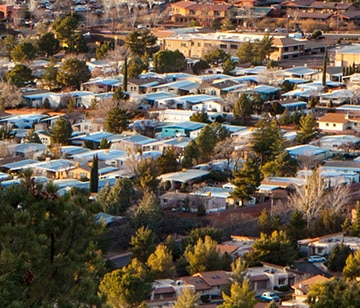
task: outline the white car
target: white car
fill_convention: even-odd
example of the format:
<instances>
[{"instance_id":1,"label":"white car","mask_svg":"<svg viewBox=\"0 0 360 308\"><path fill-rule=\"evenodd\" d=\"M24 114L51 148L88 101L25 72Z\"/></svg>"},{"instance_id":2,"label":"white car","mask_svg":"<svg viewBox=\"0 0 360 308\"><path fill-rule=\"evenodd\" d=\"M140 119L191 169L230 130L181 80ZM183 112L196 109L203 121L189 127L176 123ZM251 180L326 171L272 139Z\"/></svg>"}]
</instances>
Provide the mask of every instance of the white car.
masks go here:
<instances>
[{"instance_id":1,"label":"white car","mask_svg":"<svg viewBox=\"0 0 360 308\"><path fill-rule=\"evenodd\" d=\"M308 258L308 262L310 263L323 262L327 261L326 260L326 258L321 256L313 255L315 256L311 256Z\"/></svg>"}]
</instances>

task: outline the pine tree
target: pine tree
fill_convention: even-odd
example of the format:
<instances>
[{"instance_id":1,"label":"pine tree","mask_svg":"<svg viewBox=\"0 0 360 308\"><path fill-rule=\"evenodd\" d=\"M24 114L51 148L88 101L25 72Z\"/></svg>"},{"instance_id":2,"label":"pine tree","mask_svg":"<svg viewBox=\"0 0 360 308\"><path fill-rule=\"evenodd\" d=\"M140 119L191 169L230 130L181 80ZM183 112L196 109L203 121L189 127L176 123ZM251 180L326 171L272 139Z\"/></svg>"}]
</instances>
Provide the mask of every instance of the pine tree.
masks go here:
<instances>
[{"instance_id":1,"label":"pine tree","mask_svg":"<svg viewBox=\"0 0 360 308\"><path fill-rule=\"evenodd\" d=\"M194 292L193 288L183 288L177 299L176 304L175 302L174 308L198 308L199 306L198 302L199 300L199 294L195 292Z\"/></svg>"},{"instance_id":2,"label":"pine tree","mask_svg":"<svg viewBox=\"0 0 360 308\"><path fill-rule=\"evenodd\" d=\"M131 237L130 244L130 249L134 256L136 258L140 261L144 263L148 260L149 256L155 251L156 247L157 238L153 231L149 228L145 227L140 227L136 232L134 236Z\"/></svg>"},{"instance_id":3,"label":"pine tree","mask_svg":"<svg viewBox=\"0 0 360 308\"><path fill-rule=\"evenodd\" d=\"M175 269L172 258L172 255L168 248L163 244L161 244L157 246L155 251L150 255L147 261L147 265L149 268L152 274L154 279L162 279L169 278L173 277L174 273L174 269Z\"/></svg>"},{"instance_id":4,"label":"pine tree","mask_svg":"<svg viewBox=\"0 0 360 308\"><path fill-rule=\"evenodd\" d=\"M238 282L232 283L230 291L230 295L223 293L224 302L223 304L218 307L220 308L251 308L255 307L256 302L257 302L255 298L255 291L251 290L249 283L246 279L240 285Z\"/></svg>"},{"instance_id":5,"label":"pine tree","mask_svg":"<svg viewBox=\"0 0 360 308\"><path fill-rule=\"evenodd\" d=\"M98 174L98 156L96 155L94 155L92 164L91 168L90 179L90 192L98 192L99 175Z\"/></svg>"},{"instance_id":6,"label":"pine tree","mask_svg":"<svg viewBox=\"0 0 360 308\"><path fill-rule=\"evenodd\" d=\"M299 143L304 144L305 144L316 138L317 134L316 124L316 120L314 116L309 113L304 116L302 116L300 120L299 131L297 132L297 136L296 138Z\"/></svg>"},{"instance_id":7,"label":"pine tree","mask_svg":"<svg viewBox=\"0 0 360 308\"><path fill-rule=\"evenodd\" d=\"M195 246L188 246L185 251L184 255L186 259L189 264L188 268L188 272L192 275L196 273L201 272L216 270L220 270L222 266L221 258L217 249L217 242L212 240L209 236L206 236L204 240L200 238Z\"/></svg>"},{"instance_id":8,"label":"pine tree","mask_svg":"<svg viewBox=\"0 0 360 308\"><path fill-rule=\"evenodd\" d=\"M127 57L125 57L124 62L123 80L122 87L123 91L127 92L128 76L128 66Z\"/></svg>"},{"instance_id":9,"label":"pine tree","mask_svg":"<svg viewBox=\"0 0 360 308\"><path fill-rule=\"evenodd\" d=\"M244 200L251 200L251 196L256 190L260 183L262 179L262 175L260 171L259 164L255 158L249 158L244 164L243 168L233 172L233 179L231 182L235 187L235 188L231 195L234 199L240 199L242 205L244 205Z\"/></svg>"}]
</instances>

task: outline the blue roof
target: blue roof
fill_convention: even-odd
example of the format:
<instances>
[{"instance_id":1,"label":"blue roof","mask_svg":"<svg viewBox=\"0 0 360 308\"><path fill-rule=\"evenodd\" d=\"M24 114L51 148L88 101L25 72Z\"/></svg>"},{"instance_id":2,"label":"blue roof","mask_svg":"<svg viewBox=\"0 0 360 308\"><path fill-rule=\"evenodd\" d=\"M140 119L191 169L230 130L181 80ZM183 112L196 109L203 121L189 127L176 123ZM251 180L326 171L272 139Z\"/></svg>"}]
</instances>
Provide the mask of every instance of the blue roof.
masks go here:
<instances>
[{"instance_id":1,"label":"blue roof","mask_svg":"<svg viewBox=\"0 0 360 308\"><path fill-rule=\"evenodd\" d=\"M40 168L52 171L58 171L63 170L67 168L73 167L75 166L75 162L71 160L63 159L55 159L57 160L53 160L42 162L39 163L34 166L36 168Z\"/></svg>"},{"instance_id":2,"label":"blue roof","mask_svg":"<svg viewBox=\"0 0 360 308\"><path fill-rule=\"evenodd\" d=\"M204 94L200 94L196 95L187 95L176 98L176 101L184 101L188 103L194 104L201 103L207 101L218 101L222 100L218 97L210 95Z\"/></svg>"},{"instance_id":3,"label":"blue roof","mask_svg":"<svg viewBox=\"0 0 360 308\"><path fill-rule=\"evenodd\" d=\"M201 129L208 124L198 122L186 121L188 122L183 122L170 125L163 126L161 127L162 129L167 128L174 128L174 129L178 128L195 131L196 130Z\"/></svg>"},{"instance_id":4,"label":"blue roof","mask_svg":"<svg viewBox=\"0 0 360 308\"><path fill-rule=\"evenodd\" d=\"M64 154L71 155L69 156L77 154L84 153L91 151L90 149L78 146L62 146L61 148L61 152Z\"/></svg>"},{"instance_id":5,"label":"blue roof","mask_svg":"<svg viewBox=\"0 0 360 308\"><path fill-rule=\"evenodd\" d=\"M122 150L110 149L100 149L102 150L97 150L79 154L72 155L73 159L84 159L91 160L96 154L98 157L98 159L102 161L114 159L119 158L117 157L127 156L127 152Z\"/></svg>"},{"instance_id":6,"label":"blue roof","mask_svg":"<svg viewBox=\"0 0 360 308\"><path fill-rule=\"evenodd\" d=\"M3 169L4 168L11 170L19 170L30 164L37 163L38 161L39 160L30 159L26 159L19 161L11 163L10 163L3 165Z\"/></svg>"}]
</instances>

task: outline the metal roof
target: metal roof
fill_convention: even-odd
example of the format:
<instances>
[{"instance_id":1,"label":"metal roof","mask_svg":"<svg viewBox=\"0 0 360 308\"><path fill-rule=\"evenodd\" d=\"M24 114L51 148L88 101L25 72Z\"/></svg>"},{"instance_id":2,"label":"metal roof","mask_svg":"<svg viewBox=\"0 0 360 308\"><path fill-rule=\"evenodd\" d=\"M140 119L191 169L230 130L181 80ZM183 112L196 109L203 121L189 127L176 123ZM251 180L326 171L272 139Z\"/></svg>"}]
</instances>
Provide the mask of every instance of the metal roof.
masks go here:
<instances>
[{"instance_id":1,"label":"metal roof","mask_svg":"<svg viewBox=\"0 0 360 308\"><path fill-rule=\"evenodd\" d=\"M166 180L184 183L193 180L200 178L209 174L211 172L207 171L194 169L187 169L184 171L176 172L172 173L162 174L160 177L162 181L168 181Z\"/></svg>"}]
</instances>

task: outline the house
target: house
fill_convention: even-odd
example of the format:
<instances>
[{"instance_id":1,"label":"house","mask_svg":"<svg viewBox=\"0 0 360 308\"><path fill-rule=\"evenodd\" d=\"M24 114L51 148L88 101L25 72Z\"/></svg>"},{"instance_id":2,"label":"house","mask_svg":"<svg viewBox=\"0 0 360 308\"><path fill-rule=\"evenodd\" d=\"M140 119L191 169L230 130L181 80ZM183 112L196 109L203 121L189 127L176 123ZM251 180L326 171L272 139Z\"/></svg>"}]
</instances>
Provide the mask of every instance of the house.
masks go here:
<instances>
[{"instance_id":1,"label":"house","mask_svg":"<svg viewBox=\"0 0 360 308\"><path fill-rule=\"evenodd\" d=\"M272 264L263 262L263 267L249 267L246 275L249 280L252 289L258 293L259 293L265 290L273 290L282 286L290 286L294 284L296 278L295 274L291 272L287 272L287 268Z\"/></svg>"},{"instance_id":2,"label":"house","mask_svg":"<svg viewBox=\"0 0 360 308\"><path fill-rule=\"evenodd\" d=\"M204 123L187 121L188 122L176 123L171 125L167 125L161 126L155 128L155 135L160 137L163 138L171 138L183 136L186 136L192 139L195 139L200 133L203 127L208 125Z\"/></svg>"},{"instance_id":3,"label":"house","mask_svg":"<svg viewBox=\"0 0 360 308\"><path fill-rule=\"evenodd\" d=\"M305 42L303 41L299 41L291 38L277 37L279 38L274 38L272 46L274 50L270 55L270 59L277 61L301 57L304 53Z\"/></svg>"},{"instance_id":4,"label":"house","mask_svg":"<svg viewBox=\"0 0 360 308\"><path fill-rule=\"evenodd\" d=\"M23 114L15 115L0 119L0 123L1 125L5 125L10 128L16 128L29 129L33 128L33 126L41 121L41 119L47 118L48 116L44 114L40 114L33 113L29 114Z\"/></svg>"},{"instance_id":5,"label":"house","mask_svg":"<svg viewBox=\"0 0 360 308\"><path fill-rule=\"evenodd\" d=\"M13 157L9 158L5 158L1 159L0 163L1 171L10 174L16 174L20 172L21 170L29 168L30 165L38 162L38 160L32 159L25 159L21 157Z\"/></svg>"},{"instance_id":6,"label":"house","mask_svg":"<svg viewBox=\"0 0 360 308\"><path fill-rule=\"evenodd\" d=\"M290 301L293 302L296 306L303 307L309 307L307 303L306 305L307 295L311 286L315 284L320 284L329 281L329 278L327 278L321 275L317 275L301 281L297 283L292 286L294 290L294 300Z\"/></svg>"},{"instance_id":7,"label":"house","mask_svg":"<svg viewBox=\"0 0 360 308\"><path fill-rule=\"evenodd\" d=\"M60 179L65 179L72 178L72 176L70 176L70 171L71 171L76 168L76 162L66 159L57 159L53 160L47 160L43 162L40 162L32 164L32 168L34 176L44 176L48 178L53 180Z\"/></svg>"},{"instance_id":8,"label":"house","mask_svg":"<svg viewBox=\"0 0 360 308\"><path fill-rule=\"evenodd\" d=\"M353 128L353 124L351 123L349 115L344 113L327 113L327 114L319 118L317 121L320 130L325 131L336 131L340 132L348 129L352 129Z\"/></svg>"},{"instance_id":9,"label":"house","mask_svg":"<svg viewBox=\"0 0 360 308\"><path fill-rule=\"evenodd\" d=\"M124 151L129 151L132 153L136 153L140 150L147 150L147 145L155 141L157 141L156 139L150 138L140 134L135 134L128 136L124 136L111 144L111 149L123 150Z\"/></svg>"},{"instance_id":10,"label":"house","mask_svg":"<svg viewBox=\"0 0 360 308\"><path fill-rule=\"evenodd\" d=\"M131 93L145 94L151 87L153 87L158 85L162 82L158 79L149 77L150 78L132 78L128 79L128 91Z\"/></svg>"},{"instance_id":11,"label":"house","mask_svg":"<svg viewBox=\"0 0 360 308\"><path fill-rule=\"evenodd\" d=\"M195 286L195 292L198 292L200 296L205 295L213 294L220 295L222 294L222 288L230 284L231 282L229 279L228 274L224 271L219 270L217 271L213 271L197 273L191 276L180 277L180 281L182 281L186 284Z\"/></svg>"},{"instance_id":12,"label":"house","mask_svg":"<svg viewBox=\"0 0 360 308\"><path fill-rule=\"evenodd\" d=\"M172 19L173 22L178 22L187 23L192 20L196 20L202 25L210 25L214 19L221 19L225 18L227 13L231 10L232 6L226 4L222 4L198 3L190 1L181 1L179 2L171 3Z\"/></svg>"},{"instance_id":13,"label":"house","mask_svg":"<svg viewBox=\"0 0 360 308\"><path fill-rule=\"evenodd\" d=\"M325 148L332 150L345 151L343 152L351 151L358 147L360 144L360 138L356 136L352 135L333 135L329 136L325 136L314 142L314 144L318 144L320 147Z\"/></svg>"},{"instance_id":14,"label":"house","mask_svg":"<svg viewBox=\"0 0 360 308\"><path fill-rule=\"evenodd\" d=\"M200 84L197 82L195 82L187 80L178 80L180 81L176 81L163 84L154 86L151 87L151 91L154 92L163 91L176 94L179 95L186 95L192 93L192 94L196 93L198 88Z\"/></svg>"},{"instance_id":15,"label":"house","mask_svg":"<svg viewBox=\"0 0 360 308\"><path fill-rule=\"evenodd\" d=\"M339 66L346 67L354 65L359 65L360 63L360 45L358 44L353 44L349 45L345 45L340 47L341 48L336 48L335 53L335 66Z\"/></svg>"},{"instance_id":16,"label":"house","mask_svg":"<svg viewBox=\"0 0 360 308\"><path fill-rule=\"evenodd\" d=\"M8 150L10 155L23 157L26 158L34 158L39 155L43 154L46 151L47 147L45 144L33 143L23 143L19 144L9 144L7 147Z\"/></svg>"},{"instance_id":17,"label":"house","mask_svg":"<svg viewBox=\"0 0 360 308\"><path fill-rule=\"evenodd\" d=\"M160 205L165 209L169 209L173 211L188 211L193 213L197 213L200 205L202 205L206 213L207 214L222 211L226 209L226 199L220 197L212 196L209 194L200 195L202 194L191 194L183 193L176 191L170 191L160 196Z\"/></svg>"},{"instance_id":18,"label":"house","mask_svg":"<svg viewBox=\"0 0 360 308\"><path fill-rule=\"evenodd\" d=\"M112 143L116 142L125 136L122 135L114 134L107 132L103 131L99 131L97 132L88 133L84 134L80 134L71 138L72 144L82 146L85 142L88 146L89 144L94 149L98 149L102 140L106 140L108 142L112 142Z\"/></svg>"},{"instance_id":19,"label":"house","mask_svg":"<svg viewBox=\"0 0 360 308\"><path fill-rule=\"evenodd\" d=\"M326 93L322 93L318 96L320 97L319 104L325 106L329 106L331 103L331 106L338 106L344 104L350 103L351 102L353 97L354 97L354 93L352 91L344 89L341 89L337 90L333 90Z\"/></svg>"},{"instance_id":20,"label":"house","mask_svg":"<svg viewBox=\"0 0 360 308\"><path fill-rule=\"evenodd\" d=\"M321 255L319 256L329 255L334 247L340 245L341 243L346 246L350 247L352 251L356 251L360 249L360 238L351 236L347 236L342 232L339 233L331 234L319 237L307 239L299 240L298 243L299 251L302 255L306 256L313 255Z\"/></svg>"},{"instance_id":21,"label":"house","mask_svg":"<svg viewBox=\"0 0 360 308\"><path fill-rule=\"evenodd\" d=\"M333 155L329 150L320 148L320 147L315 146L307 144L303 145L299 145L291 147L286 148L286 150L290 155L292 157L299 160L309 160L313 162L315 161L319 162L332 156Z\"/></svg>"},{"instance_id":22,"label":"house","mask_svg":"<svg viewBox=\"0 0 360 308\"><path fill-rule=\"evenodd\" d=\"M151 308L154 307L173 307L178 297L185 288L189 288L193 290L195 289L194 285L190 284L186 284L183 280L162 279L158 279L153 282L152 287L152 291L150 297L150 299L146 301L147 306Z\"/></svg>"},{"instance_id":23,"label":"house","mask_svg":"<svg viewBox=\"0 0 360 308\"><path fill-rule=\"evenodd\" d=\"M165 182L169 181L171 185L171 189L178 189L183 185L189 185L194 182L199 181L204 177L208 175L209 173L208 171L193 169L185 169L182 171L163 174L159 177L161 181L161 182Z\"/></svg>"}]
</instances>

